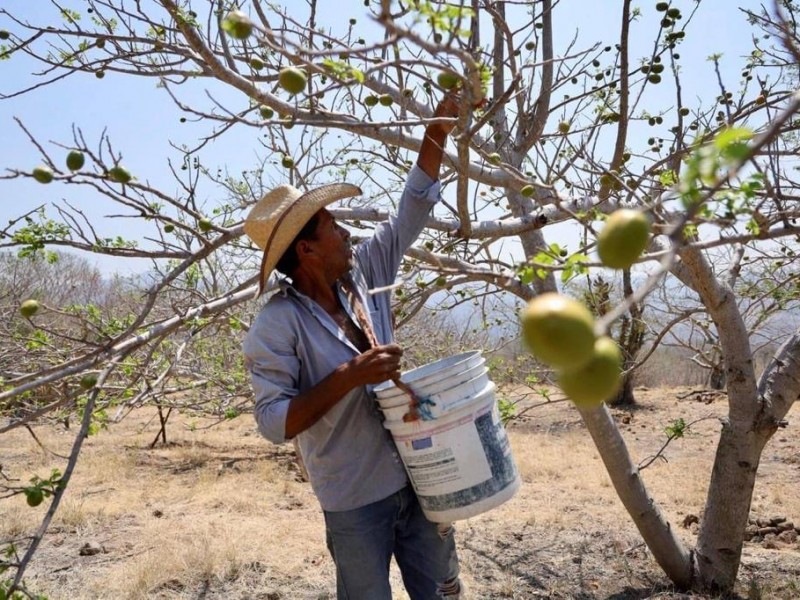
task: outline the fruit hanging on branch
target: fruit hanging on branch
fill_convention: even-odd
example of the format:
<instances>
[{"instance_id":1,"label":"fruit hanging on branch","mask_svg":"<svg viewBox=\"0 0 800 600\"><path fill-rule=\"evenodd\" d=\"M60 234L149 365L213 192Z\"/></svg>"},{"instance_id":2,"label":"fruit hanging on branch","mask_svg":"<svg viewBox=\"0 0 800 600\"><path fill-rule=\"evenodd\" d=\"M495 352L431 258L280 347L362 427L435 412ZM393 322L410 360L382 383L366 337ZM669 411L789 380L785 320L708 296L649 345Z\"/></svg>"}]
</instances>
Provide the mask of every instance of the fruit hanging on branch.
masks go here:
<instances>
[{"instance_id":1,"label":"fruit hanging on branch","mask_svg":"<svg viewBox=\"0 0 800 600\"><path fill-rule=\"evenodd\" d=\"M227 34L236 39L246 39L253 33L253 23L244 12L236 10L228 13L221 23L221 27Z\"/></svg>"},{"instance_id":2,"label":"fruit hanging on branch","mask_svg":"<svg viewBox=\"0 0 800 600\"><path fill-rule=\"evenodd\" d=\"M291 95L295 95L302 92L305 88L307 84L307 77L304 71L295 67L286 67L279 72L279 85Z\"/></svg>"},{"instance_id":3,"label":"fruit hanging on branch","mask_svg":"<svg viewBox=\"0 0 800 600\"><path fill-rule=\"evenodd\" d=\"M44 499L44 493L40 488L36 487L34 488L29 488L24 490L26 497L26 501L29 507L37 507L42 503Z\"/></svg>"},{"instance_id":4,"label":"fruit hanging on branch","mask_svg":"<svg viewBox=\"0 0 800 600\"><path fill-rule=\"evenodd\" d=\"M33 299L26 300L20 305L19 310L22 316L28 319L38 312L40 304L37 300Z\"/></svg>"},{"instance_id":5,"label":"fruit hanging on branch","mask_svg":"<svg viewBox=\"0 0 800 600\"><path fill-rule=\"evenodd\" d=\"M95 387L97 383L97 377L94 373L85 374L81 379L79 383L80 387L85 390L89 390Z\"/></svg>"},{"instance_id":6,"label":"fruit hanging on branch","mask_svg":"<svg viewBox=\"0 0 800 600\"><path fill-rule=\"evenodd\" d=\"M132 176L128 170L120 165L117 165L108 170L108 176L110 180L117 183L126 184L132 180Z\"/></svg>"},{"instance_id":7,"label":"fruit hanging on branch","mask_svg":"<svg viewBox=\"0 0 800 600\"><path fill-rule=\"evenodd\" d=\"M441 71L437 76L437 82L440 87L446 90L452 89L456 87L460 84L460 78L455 74L451 72L447 71Z\"/></svg>"},{"instance_id":8,"label":"fruit hanging on branch","mask_svg":"<svg viewBox=\"0 0 800 600\"><path fill-rule=\"evenodd\" d=\"M599 234L597 240L597 252L600 259L605 266L616 269L626 269L636 262L648 244L650 237L650 224L647 218L641 211L630 209L619 209L610 215Z\"/></svg>"},{"instance_id":9,"label":"fruit hanging on branch","mask_svg":"<svg viewBox=\"0 0 800 600\"><path fill-rule=\"evenodd\" d=\"M622 360L621 351L615 342L608 336L600 336L595 342L590 360L582 366L574 369L569 368L559 371L557 378L558 384L567 396L575 403L582 406L596 406L609 399L618 391L621 382Z\"/></svg>"},{"instance_id":10,"label":"fruit hanging on branch","mask_svg":"<svg viewBox=\"0 0 800 600\"><path fill-rule=\"evenodd\" d=\"M49 184L53 179L53 173L51 169L45 166L37 166L32 170L33 178L38 182L44 184Z\"/></svg>"},{"instance_id":11,"label":"fruit hanging on branch","mask_svg":"<svg viewBox=\"0 0 800 600\"><path fill-rule=\"evenodd\" d=\"M588 362L593 357L595 344L594 318L588 308L578 301L557 293L550 292L541 295L531 300L521 314L522 339L534 356L545 364L557 369L576 369Z\"/></svg>"},{"instance_id":12,"label":"fruit hanging on branch","mask_svg":"<svg viewBox=\"0 0 800 600\"><path fill-rule=\"evenodd\" d=\"M213 226L211 220L206 217L202 217L198 222L198 227L201 232L206 233L212 230Z\"/></svg>"},{"instance_id":13,"label":"fruit hanging on branch","mask_svg":"<svg viewBox=\"0 0 800 600\"><path fill-rule=\"evenodd\" d=\"M74 172L79 170L83 167L85 163L85 159L83 153L76 150L74 150L69 152L66 158L66 165L69 170Z\"/></svg>"}]
</instances>

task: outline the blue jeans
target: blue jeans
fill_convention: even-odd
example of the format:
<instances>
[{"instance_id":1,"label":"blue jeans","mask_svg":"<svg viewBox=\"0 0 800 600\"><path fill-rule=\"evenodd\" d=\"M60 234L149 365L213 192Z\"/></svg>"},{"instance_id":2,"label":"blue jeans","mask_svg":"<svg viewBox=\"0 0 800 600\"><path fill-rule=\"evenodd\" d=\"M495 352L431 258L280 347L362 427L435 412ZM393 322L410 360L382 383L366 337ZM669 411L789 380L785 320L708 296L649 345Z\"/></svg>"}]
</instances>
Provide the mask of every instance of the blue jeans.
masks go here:
<instances>
[{"instance_id":1,"label":"blue jeans","mask_svg":"<svg viewBox=\"0 0 800 600\"><path fill-rule=\"evenodd\" d=\"M406 590L412 600L432 600L442 598L458 599L460 591L459 568L452 525L433 523L427 520L411 487L407 486L401 490L382 500L354 510L338 512L324 512L327 544L337 568L337 600L391 600L392 596L389 580L390 562L393 554L399 567Z\"/></svg>"}]
</instances>

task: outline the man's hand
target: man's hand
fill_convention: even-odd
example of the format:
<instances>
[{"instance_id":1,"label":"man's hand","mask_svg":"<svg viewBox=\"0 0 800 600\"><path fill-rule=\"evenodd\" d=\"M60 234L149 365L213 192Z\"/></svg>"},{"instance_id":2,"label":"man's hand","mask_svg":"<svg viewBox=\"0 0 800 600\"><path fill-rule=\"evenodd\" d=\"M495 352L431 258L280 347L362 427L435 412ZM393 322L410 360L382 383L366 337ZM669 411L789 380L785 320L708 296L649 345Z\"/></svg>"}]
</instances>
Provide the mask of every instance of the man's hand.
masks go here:
<instances>
[{"instance_id":1,"label":"man's hand","mask_svg":"<svg viewBox=\"0 0 800 600\"><path fill-rule=\"evenodd\" d=\"M462 100L461 93L457 90L449 90L443 97L434 112L434 117L444 117L457 118L459 115L459 111ZM455 122L451 123L443 123L429 126L432 128L438 128L445 135L449 135L455 126Z\"/></svg>"},{"instance_id":2,"label":"man's hand","mask_svg":"<svg viewBox=\"0 0 800 600\"><path fill-rule=\"evenodd\" d=\"M399 366L403 351L398 344L389 344L372 348L356 357L347 363L347 374L357 385L376 384L400 376Z\"/></svg>"}]
</instances>

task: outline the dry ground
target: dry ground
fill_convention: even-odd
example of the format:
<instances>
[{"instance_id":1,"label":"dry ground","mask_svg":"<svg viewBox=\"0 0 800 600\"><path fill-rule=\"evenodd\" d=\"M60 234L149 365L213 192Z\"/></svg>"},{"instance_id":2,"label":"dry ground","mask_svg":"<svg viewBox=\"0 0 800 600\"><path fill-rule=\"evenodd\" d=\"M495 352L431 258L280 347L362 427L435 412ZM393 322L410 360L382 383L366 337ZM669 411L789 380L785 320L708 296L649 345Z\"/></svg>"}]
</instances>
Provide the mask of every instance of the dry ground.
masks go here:
<instances>
[{"instance_id":1,"label":"dry ground","mask_svg":"<svg viewBox=\"0 0 800 600\"><path fill-rule=\"evenodd\" d=\"M334 573L325 547L321 514L309 485L299 478L291 446L273 447L259 437L249 415L208 428L209 422L183 415L169 424L169 445L147 449L158 430L152 409L144 409L88 440L72 483L26 579L29 587L57 599L215 598L281 600L334 598ZM524 485L512 500L488 513L457 524L458 545L468 598L597 598L623 600L688 597L672 592L617 499L596 452L575 411L568 403L553 403L531 411L507 428ZM686 389L639 390L640 409L614 412L637 463L656 453L666 439L662 429L673 419L698 420L688 436L669 445L664 456L643 472L651 492L686 544L694 544L694 526L682 527L685 518L701 514L718 430L716 417L725 413L725 398L678 398ZM800 525L800 437L796 434L800 407L794 406L787 429L779 431L765 450L753 501L753 517L784 517ZM737 593L744 598L800 598L800 546L796 543L746 542ZM15 431L0 438L3 472L25 481L34 474L46 475L53 466L63 468L63 461L43 451L26 431ZM47 504L31 510L20 496L0 503L0 540L31 533L37 526ZM42 425L34 430L48 450L68 454L74 432ZM89 542L103 549L95 555L81 555L81 548ZM394 571L395 597L407 598Z\"/></svg>"}]
</instances>

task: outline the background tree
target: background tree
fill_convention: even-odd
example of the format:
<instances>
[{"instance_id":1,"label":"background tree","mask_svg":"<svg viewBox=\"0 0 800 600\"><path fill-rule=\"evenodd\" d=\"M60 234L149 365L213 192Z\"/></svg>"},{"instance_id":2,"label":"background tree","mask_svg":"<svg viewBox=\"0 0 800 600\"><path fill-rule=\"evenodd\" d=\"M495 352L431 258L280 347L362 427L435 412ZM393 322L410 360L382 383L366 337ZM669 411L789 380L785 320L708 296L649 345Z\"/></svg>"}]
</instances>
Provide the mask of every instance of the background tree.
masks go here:
<instances>
[{"instance_id":1,"label":"background tree","mask_svg":"<svg viewBox=\"0 0 800 600\"><path fill-rule=\"evenodd\" d=\"M362 13L346 22L322 23L318 1L289 9L258 0L243 3L164 0L132 7L120 1L76 0L56 6L60 21L41 19L18 8L0 8L1 58L38 65L32 84L4 90L4 98L52 92L65 77L132 78L156 83L187 121L203 127L195 145L181 147L165 161L174 180L164 182L160 173L131 172L119 147L104 132L89 140L77 123L71 139L46 144L21 121L16 122L39 152L41 165L9 165L1 180L34 180L60 190L64 199L14 217L0 233L0 244L25 259L62 249L152 262L122 313L101 311L94 300L74 306L46 305L3 332L37 341L37 360L5 377L0 406L9 420L0 433L64 407L41 399L16 414L21 399L44 386L61 385L83 419L65 473L37 491L53 500L44 523L20 557L9 587L16 589L62 495L85 435L113 410L118 416L147 402L160 407L163 440L170 409L203 410L224 417L237 415L248 402L247 382L239 359L238 340L254 313L258 254L242 235L241 220L263 191L284 180L303 188L344 178L363 187L365 194L335 213L363 235L390 211L442 88L459 81L465 101L443 179L446 203L430 219L426 235L408 254L396 296L399 327L437 295L449 294L451 306L501 297L503 307L523 302L601 267L592 255L599 220L622 205L647 211L655 234L644 257L622 287L626 300L613 306L598 323L604 332L624 316L630 332L641 315L641 302L668 273L691 291L715 327L726 370L730 414L722 429L697 547L690 551L676 537L649 495L606 407L579 409L620 497L666 575L682 588L730 590L737 573L759 455L798 395L800 339L793 333L759 377L752 364L753 349L733 278L759 264L772 268L787 296L796 295L797 201L792 169L797 51L796 3L781 1L769 10L745 13L761 36L734 81L723 75L719 56L711 56L716 79L707 89L686 90L681 63L702 58L680 56L686 36L703 35L708 23L695 23L703 2L661 2L638 9L625 0L616 7L619 26L609 38L587 46L563 38L572 2L366 2ZM258 154L253 167L208 165L203 156L215 142L244 133ZM97 212L77 200L88 193L124 225L111 237L102 233ZM560 224L570 224L573 243L547 237ZM726 264L713 263L710 252L721 245L733 249ZM648 36L647 52L634 51L633 34ZM280 75L289 67L300 70L289 84ZM35 492L11 486L4 495ZM81 378L88 371L97 375L91 386Z\"/></svg>"}]
</instances>

